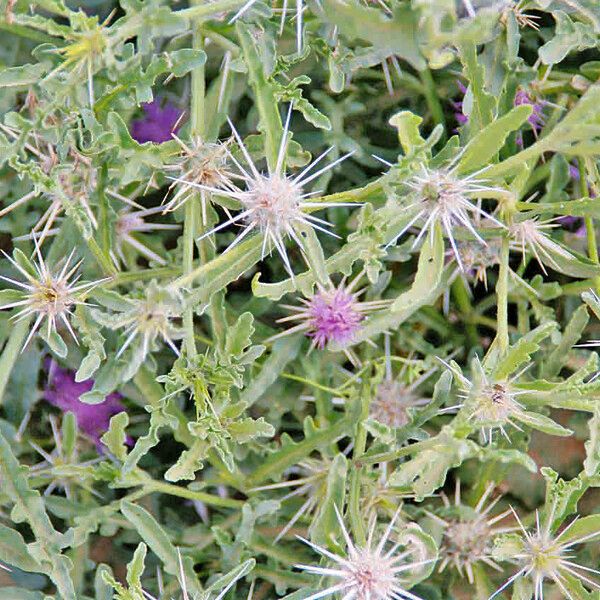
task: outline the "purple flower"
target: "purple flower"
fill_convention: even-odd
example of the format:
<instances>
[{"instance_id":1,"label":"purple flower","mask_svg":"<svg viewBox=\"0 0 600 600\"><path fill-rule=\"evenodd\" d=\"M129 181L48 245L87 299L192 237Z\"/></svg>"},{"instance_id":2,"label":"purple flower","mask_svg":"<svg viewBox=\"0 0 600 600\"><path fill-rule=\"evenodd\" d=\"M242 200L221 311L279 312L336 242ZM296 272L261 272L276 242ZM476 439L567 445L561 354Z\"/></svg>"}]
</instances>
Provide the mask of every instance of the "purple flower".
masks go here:
<instances>
[{"instance_id":1,"label":"purple flower","mask_svg":"<svg viewBox=\"0 0 600 600\"><path fill-rule=\"evenodd\" d=\"M162 107L160 99L157 98L150 103L144 104L142 107L145 114L143 118L133 121L131 125L131 136L139 143L151 142L160 143L170 140L172 133L177 131L179 127L178 123L183 113L174 104L167 102Z\"/></svg>"},{"instance_id":2,"label":"purple flower","mask_svg":"<svg viewBox=\"0 0 600 600\"><path fill-rule=\"evenodd\" d=\"M459 127L467 123L468 121L468 116L464 114L463 109L463 100L466 93L467 89L461 81L457 81L457 85L462 95L461 99L457 101L451 100L450 102L454 110L454 117ZM454 131L457 132L456 128Z\"/></svg>"},{"instance_id":3,"label":"purple flower","mask_svg":"<svg viewBox=\"0 0 600 600\"><path fill-rule=\"evenodd\" d=\"M308 304L307 318L309 327L308 336L313 338L315 345L322 350L329 341L342 345L348 343L357 331L363 318L356 300L356 296L345 289L341 287L330 291L324 290L318 291L311 299Z\"/></svg>"},{"instance_id":4,"label":"purple flower","mask_svg":"<svg viewBox=\"0 0 600 600\"><path fill-rule=\"evenodd\" d=\"M348 357L352 362L356 362L354 356L348 348L353 341L355 334L360 330L363 319L369 314L389 306L392 301L386 300L374 300L363 302L358 299L364 290L354 291L364 273L360 272L347 286L343 281L337 287L330 283L327 287L318 284L315 293L308 298L300 300L301 304L297 306L291 305L282 305L294 314L280 319L277 322L295 322L299 323L286 331L271 337L270 341L298 332L302 332L311 339L313 347L323 349L330 343L338 346Z\"/></svg>"},{"instance_id":5,"label":"purple flower","mask_svg":"<svg viewBox=\"0 0 600 600\"><path fill-rule=\"evenodd\" d=\"M94 405L82 402L79 397L92 389L94 383L92 379L80 382L75 381L74 372L62 368L53 360L49 360L48 365L48 376L47 385L42 397L48 402L63 412L72 412L75 416L79 430L94 441L98 449L102 449L100 438L108 429L111 417L126 410L120 400L122 396L115 392L107 396L103 403Z\"/></svg>"},{"instance_id":6,"label":"purple flower","mask_svg":"<svg viewBox=\"0 0 600 600\"><path fill-rule=\"evenodd\" d=\"M534 100L530 94L525 89L521 88L515 93L514 106L527 105L532 106L532 111L528 119L530 125L535 136L539 134L545 123L545 116L543 110L546 102L542 100ZM522 147L523 145L522 133L517 134L517 144Z\"/></svg>"}]
</instances>

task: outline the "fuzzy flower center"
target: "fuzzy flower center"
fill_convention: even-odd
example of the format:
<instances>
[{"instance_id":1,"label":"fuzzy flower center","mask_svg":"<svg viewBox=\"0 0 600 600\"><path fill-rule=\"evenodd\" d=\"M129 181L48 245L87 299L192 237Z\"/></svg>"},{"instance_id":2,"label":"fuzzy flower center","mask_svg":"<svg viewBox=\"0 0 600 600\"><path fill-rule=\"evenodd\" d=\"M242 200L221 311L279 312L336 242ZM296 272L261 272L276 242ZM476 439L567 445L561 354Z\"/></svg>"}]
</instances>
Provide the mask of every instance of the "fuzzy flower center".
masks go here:
<instances>
[{"instance_id":1,"label":"fuzzy flower center","mask_svg":"<svg viewBox=\"0 0 600 600\"><path fill-rule=\"evenodd\" d=\"M30 299L31 304L36 311L50 315L55 316L65 312L74 302L74 300L69 292L69 288L64 281L48 279L45 282L35 282L35 288L32 293Z\"/></svg>"},{"instance_id":2,"label":"fuzzy flower center","mask_svg":"<svg viewBox=\"0 0 600 600\"><path fill-rule=\"evenodd\" d=\"M421 197L426 201L437 206L439 210L449 212L455 210L458 198L463 197L465 191L460 181L443 171L431 171L428 180L423 181L421 189Z\"/></svg>"},{"instance_id":3,"label":"fuzzy flower center","mask_svg":"<svg viewBox=\"0 0 600 600\"><path fill-rule=\"evenodd\" d=\"M130 232L138 230L144 227L145 223L143 217L133 213L124 212L119 215L115 225L116 235L121 238L129 234Z\"/></svg>"},{"instance_id":4,"label":"fuzzy flower center","mask_svg":"<svg viewBox=\"0 0 600 600\"><path fill-rule=\"evenodd\" d=\"M442 550L451 560L456 562L460 565L476 562L485 555L488 549L488 544L490 536L490 529L487 523L484 519L475 519L467 521L455 520L450 522L448 526L445 530L442 545Z\"/></svg>"},{"instance_id":5,"label":"fuzzy flower center","mask_svg":"<svg viewBox=\"0 0 600 600\"><path fill-rule=\"evenodd\" d=\"M168 330L170 312L164 307L160 305L142 307L140 311L137 323L137 329L141 334L149 337L164 333Z\"/></svg>"},{"instance_id":6,"label":"fuzzy flower center","mask_svg":"<svg viewBox=\"0 0 600 600\"><path fill-rule=\"evenodd\" d=\"M369 413L370 417L387 426L393 428L401 427L407 425L409 421L409 417L407 412L407 408L420 405L425 402L399 381L384 381L378 385L374 399L373 397L369 409Z\"/></svg>"},{"instance_id":7,"label":"fuzzy flower center","mask_svg":"<svg viewBox=\"0 0 600 600\"><path fill-rule=\"evenodd\" d=\"M365 550L359 551L355 559L351 561L351 567L350 586L356 590L357 594L356 596L357 600L368 600L376 598L390 598L397 578L390 560L372 553Z\"/></svg>"},{"instance_id":8,"label":"fuzzy flower center","mask_svg":"<svg viewBox=\"0 0 600 600\"><path fill-rule=\"evenodd\" d=\"M323 348L329 341L341 344L348 342L357 331L363 318L356 305L355 295L343 289L339 289L332 291L319 291L310 299L308 311L309 317L309 335L313 337L318 347Z\"/></svg>"},{"instance_id":9,"label":"fuzzy flower center","mask_svg":"<svg viewBox=\"0 0 600 600\"><path fill-rule=\"evenodd\" d=\"M530 556L531 564L535 572L544 577L548 577L557 572L561 565L563 559L561 555L561 550L560 546L556 544L554 540L548 539L543 535L539 534L534 534L528 544L528 552Z\"/></svg>"},{"instance_id":10,"label":"fuzzy flower center","mask_svg":"<svg viewBox=\"0 0 600 600\"><path fill-rule=\"evenodd\" d=\"M494 383L494 384L483 387L476 397L477 407L474 415L479 421L484 422L505 423L514 413L519 412L520 406L515 399L514 395L504 383Z\"/></svg>"},{"instance_id":11,"label":"fuzzy flower center","mask_svg":"<svg viewBox=\"0 0 600 600\"><path fill-rule=\"evenodd\" d=\"M244 202L247 208L252 211L248 218L249 223L259 227L261 231L282 232L287 232L293 222L297 217L300 210L299 205L301 201L301 190L293 181L283 176L276 174L262 177L253 180Z\"/></svg>"}]
</instances>

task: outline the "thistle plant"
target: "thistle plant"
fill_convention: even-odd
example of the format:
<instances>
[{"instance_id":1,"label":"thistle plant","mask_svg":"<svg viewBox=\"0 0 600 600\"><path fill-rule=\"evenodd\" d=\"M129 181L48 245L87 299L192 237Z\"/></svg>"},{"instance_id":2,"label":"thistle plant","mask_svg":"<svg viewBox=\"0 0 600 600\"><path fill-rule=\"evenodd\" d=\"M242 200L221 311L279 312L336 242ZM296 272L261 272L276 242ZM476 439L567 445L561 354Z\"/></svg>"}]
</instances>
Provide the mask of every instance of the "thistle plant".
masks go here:
<instances>
[{"instance_id":1,"label":"thistle plant","mask_svg":"<svg viewBox=\"0 0 600 600\"><path fill-rule=\"evenodd\" d=\"M593 600L600 592L598 489L600 485L600 254L598 247L600 176L600 8L591 0L81 0L5 1L0 10L0 590L0 600L465 600Z\"/></svg>"}]
</instances>

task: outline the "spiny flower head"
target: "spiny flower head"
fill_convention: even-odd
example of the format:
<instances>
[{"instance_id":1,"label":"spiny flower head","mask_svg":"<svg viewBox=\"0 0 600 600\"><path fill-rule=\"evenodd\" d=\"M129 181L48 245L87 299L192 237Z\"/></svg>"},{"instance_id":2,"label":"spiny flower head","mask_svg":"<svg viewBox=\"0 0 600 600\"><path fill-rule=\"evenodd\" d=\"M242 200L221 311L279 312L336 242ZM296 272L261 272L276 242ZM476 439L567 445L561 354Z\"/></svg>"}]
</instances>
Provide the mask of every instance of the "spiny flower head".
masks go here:
<instances>
[{"instance_id":1,"label":"spiny flower head","mask_svg":"<svg viewBox=\"0 0 600 600\"><path fill-rule=\"evenodd\" d=\"M415 192L416 200L404 209L415 213L406 226L388 245L392 244L416 223L424 220L421 230L414 241L413 247L415 247L428 230L433 234L434 228L439 225L449 240L455 257L460 268L464 270L454 233L455 227L463 227L481 244L485 246L486 242L476 230L481 227L480 220L484 218L499 227L504 228L503 224L472 202L471 198L480 198L496 194L502 190L485 185L485 181L477 178L481 171L462 177L458 175L456 166L451 163L449 167L441 169L431 169L422 163L419 172L405 183Z\"/></svg>"},{"instance_id":2,"label":"spiny flower head","mask_svg":"<svg viewBox=\"0 0 600 600\"><path fill-rule=\"evenodd\" d=\"M556 219L552 219L540 221L538 217L534 217L517 221L510 226L509 231L511 238L511 245L512 249L521 251L524 262L527 251L531 252L545 274L547 274L545 264L555 269L560 271L561 267L557 261L558 257L569 261L573 259L573 255L562 246L553 240L548 234L551 229L561 226Z\"/></svg>"},{"instance_id":3,"label":"spiny flower head","mask_svg":"<svg viewBox=\"0 0 600 600\"><path fill-rule=\"evenodd\" d=\"M157 339L161 339L179 356L179 352L173 340L181 334L175 323L175 319L179 317L184 309L180 296L168 288L161 288L154 280L146 289L142 297L127 298L114 294L110 296L109 307L115 311L108 314L95 309L91 312L97 322L113 330L123 329L127 337L118 351L116 357L121 357L125 351L135 340L139 342L133 352L134 363L138 368L152 348Z\"/></svg>"},{"instance_id":4,"label":"spiny flower head","mask_svg":"<svg viewBox=\"0 0 600 600\"><path fill-rule=\"evenodd\" d=\"M354 337L360 329L361 324L367 313L381 309L389 305L389 301L380 300L361 302L359 298L363 290L356 291L362 272L347 286L343 280L337 287L331 284L328 288L319 284L314 294L309 299L301 299L301 306L283 305L287 309L293 312L293 315L279 319L278 322L300 321L300 323L283 333L270 339L302 331L312 339L313 346L322 349L330 344L344 348L351 344Z\"/></svg>"},{"instance_id":5,"label":"spiny flower head","mask_svg":"<svg viewBox=\"0 0 600 600\"><path fill-rule=\"evenodd\" d=\"M482 282L487 290L487 270L500 264L500 256L501 242L496 239L488 241L486 245L481 245L474 242L458 242L458 248L464 270L464 275L468 278L473 280L475 284Z\"/></svg>"},{"instance_id":6,"label":"spiny flower head","mask_svg":"<svg viewBox=\"0 0 600 600\"><path fill-rule=\"evenodd\" d=\"M429 398L422 397L416 393L413 385L406 385L400 381L395 380L389 381L385 380L377 386L376 392L369 406L369 416L379 422L392 428L402 427L406 425L410 422L409 409L416 408L424 406L430 402Z\"/></svg>"},{"instance_id":7,"label":"spiny flower head","mask_svg":"<svg viewBox=\"0 0 600 600\"><path fill-rule=\"evenodd\" d=\"M419 375L413 376L414 371L419 374L421 362L408 359L404 361L399 373L394 377L392 365L391 347L389 335L385 335L385 371L383 380L376 385L374 394L369 405L369 417L391 428L405 427L411 420L411 410L427 405L432 399L418 395L417 388L432 375L435 369L430 369Z\"/></svg>"},{"instance_id":8,"label":"spiny flower head","mask_svg":"<svg viewBox=\"0 0 600 600\"><path fill-rule=\"evenodd\" d=\"M115 224L115 255L112 259L117 263L117 257L124 263L126 263L126 258L123 246L128 245L147 259L162 265L166 264L166 260L152 250L148 245L143 243L135 234L145 233L155 231L176 230L180 228L180 225L159 223L147 223L144 218L164 211L162 206L144 209L146 208L136 205L140 210L133 210L131 206L127 206L118 212Z\"/></svg>"},{"instance_id":9,"label":"spiny flower head","mask_svg":"<svg viewBox=\"0 0 600 600\"><path fill-rule=\"evenodd\" d=\"M346 548L346 556L341 556L305 539L299 538L323 556L329 559L332 563L330 567L322 567L310 565L296 565L301 569L309 573L328 577L336 580L332 585L306 598L306 600L314 600L340 593L343 598L361 600L396 600L400 599L421 600L405 588L410 587L405 578L421 570L422 566L434 562L436 559L422 559L419 555L423 550L407 535L402 542L390 539L399 513L397 510L381 538L375 543L376 519L372 521L365 546L358 545L352 539L337 508L336 513ZM405 548L402 552L397 552L401 545ZM386 549L389 541L392 548Z\"/></svg>"},{"instance_id":10,"label":"spiny flower head","mask_svg":"<svg viewBox=\"0 0 600 600\"><path fill-rule=\"evenodd\" d=\"M553 530L553 523L557 504L554 503L545 524L541 525L539 513L536 509L536 525L533 531L528 530L523 524L517 513L513 510L514 515L518 522L521 535L498 540L495 555L500 559L515 562L521 566L520 570L506 581L490 598L490 600L499 594L520 577L530 578L533 584L535 600L543 600L545 581L554 582L567 599L574 600L577 596L571 593L573 589L572 582L578 580L585 587L591 590L600 590L600 583L593 578L600 575L600 571L574 562L573 547L600 537L600 530L596 527L589 533L589 527L584 526L586 519L577 517L557 535Z\"/></svg>"},{"instance_id":11,"label":"spiny flower head","mask_svg":"<svg viewBox=\"0 0 600 600\"><path fill-rule=\"evenodd\" d=\"M185 142L173 134L173 137L180 148L177 158L164 169L176 173L176 180L170 185L169 192L175 190L171 198L165 204L164 211L172 211L182 206L194 195L195 187L204 186L211 188L228 188L231 184L231 180L237 176L229 170L229 153L226 143L215 143L205 142L200 138L196 137L189 141ZM206 220L207 191L201 187L200 192L203 210L203 219Z\"/></svg>"},{"instance_id":12,"label":"spiny flower head","mask_svg":"<svg viewBox=\"0 0 600 600\"><path fill-rule=\"evenodd\" d=\"M506 428L510 425L519 431L523 431L517 423L527 425L550 434L563 436L570 435L571 431L564 428L545 415L528 410L518 399L521 395L529 393L526 389L519 389L516 383L523 373L530 367L531 363L510 377L497 377L492 373L487 373L480 361L476 358L472 362L472 381L463 376L458 367L448 366L462 386L460 397L465 401L454 408L461 408L469 422L480 428L481 435L483 442L491 444L493 440L493 432L497 429L510 444L510 440Z\"/></svg>"},{"instance_id":13,"label":"spiny flower head","mask_svg":"<svg viewBox=\"0 0 600 600\"><path fill-rule=\"evenodd\" d=\"M58 324L64 324L77 344L77 338L71 326L69 319L75 306L85 304L85 297L93 287L97 286L100 282L78 283L79 278L76 274L82 261L72 264L74 249L60 267L52 269L47 266L43 258L39 247L36 242L35 249L38 263L32 263L20 250L15 250L12 258L5 253L3 254L24 279L20 281L1 275L1 279L19 288L15 293L15 300L0 306L0 310L18 307L20 309L12 318L18 321L34 316L35 320L23 347L25 348L45 319L46 322L45 336L48 341L55 334Z\"/></svg>"},{"instance_id":14,"label":"spiny flower head","mask_svg":"<svg viewBox=\"0 0 600 600\"><path fill-rule=\"evenodd\" d=\"M466 576L470 584L474 584L474 573L473 568L478 562L489 566L498 571L503 569L491 558L495 536L515 530L511 527L494 527L494 525L509 515L510 509L494 516L489 515L502 497L498 495L493 501L487 502L494 488L493 482L488 486L477 503L474 507L462 503L461 496L460 481L457 479L453 505L443 492L442 494L444 509L435 513L427 512L428 516L442 527L442 536L440 546L440 559L439 572L443 572L448 567L454 567L461 577Z\"/></svg>"},{"instance_id":15,"label":"spiny flower head","mask_svg":"<svg viewBox=\"0 0 600 600\"><path fill-rule=\"evenodd\" d=\"M106 27L114 14L113 10L103 22L99 24L97 16L79 19L79 30L70 30L64 37L69 43L55 51L66 59L46 76L43 81L47 81L60 73L73 67L72 77L87 76L88 92L90 106L93 106L95 101L93 83L93 74L98 62L110 46L110 42Z\"/></svg>"},{"instance_id":16,"label":"spiny flower head","mask_svg":"<svg viewBox=\"0 0 600 600\"><path fill-rule=\"evenodd\" d=\"M91 230L98 227L90 202L90 195L96 186L97 172L89 158L72 149L68 153L68 158L61 163L58 156L58 150L53 144L41 139L35 134L25 137L24 147L34 156L28 164L35 174L36 188L22 196L0 211L0 218L41 195L49 201L49 205L27 235L12 238L16 241L36 239L41 246L46 237L56 234L58 230L54 225L61 214L70 208L82 215L87 222L83 225ZM16 140L22 135L16 130L2 126L0 128Z\"/></svg>"},{"instance_id":17,"label":"spiny flower head","mask_svg":"<svg viewBox=\"0 0 600 600\"><path fill-rule=\"evenodd\" d=\"M281 530L274 540L275 543L285 536L300 518L318 509L320 503L325 499L327 492L327 479L332 467L332 460L324 457L320 460L310 458L306 459L288 471L289 475L296 475L296 478L255 488L250 491L263 491L275 489L292 488L292 491L281 498L281 502L297 497L301 497L303 501L300 507Z\"/></svg>"},{"instance_id":18,"label":"spiny flower head","mask_svg":"<svg viewBox=\"0 0 600 600\"><path fill-rule=\"evenodd\" d=\"M309 201L308 197L314 194L304 192L303 187L348 157L351 153L340 158L314 172L309 173L334 147L329 148L299 174L292 177L285 174L284 167L288 141L289 124L291 116L291 105L283 131L276 164L274 168L266 173L261 173L256 166L238 133L230 121L233 134L248 165L247 169L242 166L229 151L229 157L239 170L239 176L246 184L244 190L229 180L221 182L221 187L215 187L175 177L174 181L235 200L241 204L241 212L201 236L200 240L235 223L244 223L245 229L227 249L230 249L236 245L250 233L257 232L263 237L262 252L263 258L267 253L267 244L270 243L278 252L289 275L294 276L285 246L286 237L292 238L303 252L304 245L298 232L299 228L309 227L337 237L322 226L331 224L310 214L311 210L336 206L354 206L354 204L325 203Z\"/></svg>"}]
</instances>

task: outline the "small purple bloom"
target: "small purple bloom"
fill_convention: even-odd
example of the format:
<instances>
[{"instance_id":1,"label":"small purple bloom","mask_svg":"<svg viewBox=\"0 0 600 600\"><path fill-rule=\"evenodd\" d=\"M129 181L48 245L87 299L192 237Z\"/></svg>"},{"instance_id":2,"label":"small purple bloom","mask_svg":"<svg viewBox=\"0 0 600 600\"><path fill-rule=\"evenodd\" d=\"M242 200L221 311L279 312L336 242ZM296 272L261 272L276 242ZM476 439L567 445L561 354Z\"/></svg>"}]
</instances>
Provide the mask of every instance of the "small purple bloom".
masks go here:
<instances>
[{"instance_id":1,"label":"small purple bloom","mask_svg":"<svg viewBox=\"0 0 600 600\"><path fill-rule=\"evenodd\" d=\"M43 398L48 402L63 412L72 412L75 416L79 430L93 440L100 451L102 447L100 438L108 429L111 417L126 410L120 400L122 396L118 393L110 393L102 403L96 405L84 403L79 399L81 395L91 390L95 381L91 379L80 382L75 381L74 372L61 368L55 361L51 360L48 363L48 375L47 386L43 393Z\"/></svg>"},{"instance_id":2,"label":"small purple bloom","mask_svg":"<svg viewBox=\"0 0 600 600\"><path fill-rule=\"evenodd\" d=\"M454 110L454 117L459 126L465 125L468 121L468 116L464 114L463 109L463 99L456 101L451 100L450 102ZM467 91L467 89L461 81L457 81L457 85L461 93L463 98Z\"/></svg>"},{"instance_id":3,"label":"small purple bloom","mask_svg":"<svg viewBox=\"0 0 600 600\"><path fill-rule=\"evenodd\" d=\"M162 107L160 99L157 98L151 102L143 105L144 117L133 121L131 125L131 137L140 143L150 142L161 143L171 139L171 134L177 131L179 127L178 123L183 113L173 104L167 101Z\"/></svg>"},{"instance_id":4,"label":"small purple bloom","mask_svg":"<svg viewBox=\"0 0 600 600\"><path fill-rule=\"evenodd\" d=\"M539 134L545 124L545 116L543 110L546 102L542 100L534 100L530 94L525 89L521 88L515 93L514 106L527 105L532 106L532 111L528 119L530 125L535 136ZM517 144L522 147L523 145L522 133L517 134Z\"/></svg>"},{"instance_id":5,"label":"small purple bloom","mask_svg":"<svg viewBox=\"0 0 600 600\"><path fill-rule=\"evenodd\" d=\"M330 291L320 290L309 301L307 315L309 328L308 335L313 339L316 346L322 350L329 341L343 345L350 341L358 329L363 318L356 301L356 296L343 288L339 288Z\"/></svg>"}]
</instances>

